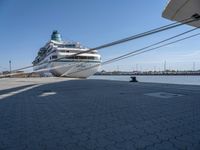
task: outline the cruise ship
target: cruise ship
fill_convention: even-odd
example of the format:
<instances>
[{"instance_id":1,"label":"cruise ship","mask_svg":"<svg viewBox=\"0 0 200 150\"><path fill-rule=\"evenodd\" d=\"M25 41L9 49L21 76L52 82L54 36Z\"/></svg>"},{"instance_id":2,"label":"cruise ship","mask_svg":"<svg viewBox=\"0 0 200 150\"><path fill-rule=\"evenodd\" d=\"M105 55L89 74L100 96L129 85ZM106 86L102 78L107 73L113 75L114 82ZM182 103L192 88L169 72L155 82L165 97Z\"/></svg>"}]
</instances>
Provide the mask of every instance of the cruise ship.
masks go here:
<instances>
[{"instance_id":1,"label":"cruise ship","mask_svg":"<svg viewBox=\"0 0 200 150\"><path fill-rule=\"evenodd\" d=\"M97 50L89 51L91 52L82 53L78 55L74 56L74 54L89 50L90 49L83 46L78 42L74 42L64 41L62 40L61 35L58 31L53 31L50 41L38 51L38 54L33 62L33 70L37 72L40 72L41 75L47 75L52 74L53 76L62 77L83 78L87 78L97 72L101 64L101 58L100 54L98 54Z\"/></svg>"}]
</instances>

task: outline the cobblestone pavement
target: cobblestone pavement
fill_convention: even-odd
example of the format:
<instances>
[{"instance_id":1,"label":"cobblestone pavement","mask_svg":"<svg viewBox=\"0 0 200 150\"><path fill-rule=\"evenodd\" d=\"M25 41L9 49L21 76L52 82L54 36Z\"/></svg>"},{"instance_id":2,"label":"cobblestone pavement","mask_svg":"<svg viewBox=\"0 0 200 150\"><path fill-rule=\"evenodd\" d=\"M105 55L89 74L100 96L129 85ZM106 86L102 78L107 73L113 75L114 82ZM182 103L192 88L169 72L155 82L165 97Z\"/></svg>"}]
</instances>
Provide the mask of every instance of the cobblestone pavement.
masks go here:
<instances>
[{"instance_id":1,"label":"cobblestone pavement","mask_svg":"<svg viewBox=\"0 0 200 150\"><path fill-rule=\"evenodd\" d=\"M159 150L200 150L200 90L199 86L191 86L143 83L134 83L115 81L93 80L77 80L65 81L54 83L45 84L33 83L32 82L16 87L3 90L0 79L0 95L3 95L0 101L0 150L133 150L135 149L148 150L154 149Z\"/></svg>"}]
</instances>

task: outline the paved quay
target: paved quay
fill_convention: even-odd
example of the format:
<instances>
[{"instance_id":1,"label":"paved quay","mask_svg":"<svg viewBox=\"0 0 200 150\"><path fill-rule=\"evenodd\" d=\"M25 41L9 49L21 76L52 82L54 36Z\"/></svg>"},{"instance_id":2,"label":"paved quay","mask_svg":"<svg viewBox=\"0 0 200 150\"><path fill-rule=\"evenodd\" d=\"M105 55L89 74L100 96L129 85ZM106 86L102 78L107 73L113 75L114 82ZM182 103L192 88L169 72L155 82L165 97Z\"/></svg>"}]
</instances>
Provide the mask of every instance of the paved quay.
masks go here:
<instances>
[{"instance_id":1,"label":"paved quay","mask_svg":"<svg viewBox=\"0 0 200 150\"><path fill-rule=\"evenodd\" d=\"M29 78L25 79L0 79L0 150L136 150L200 150L200 86L162 84L144 83L134 83L117 81L95 80L78 80L59 78Z\"/></svg>"}]
</instances>

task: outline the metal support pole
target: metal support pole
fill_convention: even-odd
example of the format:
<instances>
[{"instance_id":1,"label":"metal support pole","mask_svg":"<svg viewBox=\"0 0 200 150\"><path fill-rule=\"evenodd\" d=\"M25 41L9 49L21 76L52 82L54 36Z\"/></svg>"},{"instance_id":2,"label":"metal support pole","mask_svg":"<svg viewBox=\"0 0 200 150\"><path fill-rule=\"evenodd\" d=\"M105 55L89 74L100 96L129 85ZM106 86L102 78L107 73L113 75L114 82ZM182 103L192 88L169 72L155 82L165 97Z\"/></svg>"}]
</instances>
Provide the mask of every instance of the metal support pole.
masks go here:
<instances>
[{"instance_id":1,"label":"metal support pole","mask_svg":"<svg viewBox=\"0 0 200 150\"><path fill-rule=\"evenodd\" d=\"M12 70L11 69L11 59L9 62L10 74Z\"/></svg>"}]
</instances>

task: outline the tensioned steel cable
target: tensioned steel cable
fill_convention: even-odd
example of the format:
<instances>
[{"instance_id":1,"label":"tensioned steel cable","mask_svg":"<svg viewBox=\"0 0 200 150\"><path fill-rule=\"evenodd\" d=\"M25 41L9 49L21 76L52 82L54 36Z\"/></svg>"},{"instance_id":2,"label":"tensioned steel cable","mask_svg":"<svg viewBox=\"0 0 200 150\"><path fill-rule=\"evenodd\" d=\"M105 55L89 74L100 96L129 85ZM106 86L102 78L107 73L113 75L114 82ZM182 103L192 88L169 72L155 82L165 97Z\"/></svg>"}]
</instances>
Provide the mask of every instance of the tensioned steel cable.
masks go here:
<instances>
[{"instance_id":1,"label":"tensioned steel cable","mask_svg":"<svg viewBox=\"0 0 200 150\"><path fill-rule=\"evenodd\" d=\"M90 49L85 51L80 52L67 56L62 57L52 60L51 60L47 62L40 63L36 65L32 65L17 69L13 70L13 72L14 72L26 69L31 68L35 66L42 65L42 64L51 63L53 61L57 61L62 59L76 56L82 54L90 52L96 50L102 49L108 47L109 47L126 42L137 39L147 36L164 31L177 27L178 27L185 24L195 22L193 21L198 21L200 18L200 16L197 14L196 14L191 17L186 19L180 20L182 21L177 22L167 25L150 30L146 32L134 35L127 38L126 38L119 40L106 44L93 48Z\"/></svg>"},{"instance_id":2,"label":"tensioned steel cable","mask_svg":"<svg viewBox=\"0 0 200 150\"><path fill-rule=\"evenodd\" d=\"M101 63L102 64L94 65L92 66L84 69L69 73L68 75L75 73L81 72L98 66L103 65L109 64L114 62L119 61L123 59L127 59L126 58L141 54L146 52L158 49L169 45L174 44L181 41L194 37L200 35L200 33L196 33L198 34L194 34L190 36L170 42L156 47L151 48L150 47L149 45L148 47L137 50L134 51L118 57L111 59ZM195 28L195 29L190 30L180 34L164 40L157 43L151 45L151 47L154 45L154 46L157 45L161 44L162 41L162 44L165 40L165 42L169 40L173 39L185 34L193 31L199 28ZM61 65L50 69L43 69L31 72L31 73L36 72L40 72L48 70L56 69L57 68L61 68L69 65ZM24 73L12 73L14 74L9 74L11 75L22 74ZM8 74L5 76L9 76Z\"/></svg>"},{"instance_id":3,"label":"tensioned steel cable","mask_svg":"<svg viewBox=\"0 0 200 150\"><path fill-rule=\"evenodd\" d=\"M76 56L80 54L87 53L91 51L100 49L112 46L123 43L124 42L125 42L136 39L143 37L160 32L183 25L187 23L192 23L190 22L198 21L200 18L200 16L197 14L196 14L191 17L187 19L185 19L179 22L182 22L180 23L178 22L174 23L164 26L148 31L143 33L139 34L123 39L117 41L102 45L103 46L99 46L95 48L90 49L86 51L81 52L67 56L63 57L47 62L44 62L37 65L39 65L52 62L53 61L59 60L65 58ZM36 65L30 65L32 66L28 66L18 69L12 71L14 72L26 69L31 68L35 66L38 66ZM9 74L5 75L8 76L8 75Z\"/></svg>"},{"instance_id":4,"label":"tensioned steel cable","mask_svg":"<svg viewBox=\"0 0 200 150\"><path fill-rule=\"evenodd\" d=\"M174 28L181 26L185 24L195 22L193 21L198 21L200 18L200 16L195 16L196 14L191 17L183 20L179 22L177 22L167 25L154 29L150 30L149 31L134 35L127 38L122 38L124 39L119 40L106 44L96 47L92 48L88 50L76 53L69 56L66 56L59 58L56 59L53 61L58 60L65 58L76 56L81 54L90 52L96 50L98 50L109 47L123 43L133 40L134 40L148 36L154 34L164 31Z\"/></svg>"},{"instance_id":5,"label":"tensioned steel cable","mask_svg":"<svg viewBox=\"0 0 200 150\"><path fill-rule=\"evenodd\" d=\"M198 27L193 29L192 29L185 32L179 34L166 39L156 43L150 45L140 49L133 51L128 53L115 58L110 60L111 61L125 57L134 53L139 52L141 51L149 48L163 43L173 39L181 36L187 34L196 30L200 28Z\"/></svg>"},{"instance_id":6,"label":"tensioned steel cable","mask_svg":"<svg viewBox=\"0 0 200 150\"><path fill-rule=\"evenodd\" d=\"M158 49L163 47L177 43L191 38L195 37L200 35L200 33L196 33L198 34L194 34L190 36L188 36L184 38L171 42L164 44L160 46L155 47L150 49L139 52L135 54L130 55L117 60L117 61L128 58L129 57L130 57L141 54L147 52Z\"/></svg>"},{"instance_id":7,"label":"tensioned steel cable","mask_svg":"<svg viewBox=\"0 0 200 150\"><path fill-rule=\"evenodd\" d=\"M189 36L175 41L171 42L155 47L152 46L154 46L158 45L165 42L173 39L183 35L191 32L198 29L199 27L196 28L177 35L161 41L156 43L140 49L136 50L120 56L106 61L101 63L101 66L103 65L109 64L124 59L137 55L150 51L154 50L170 45L187 39L200 35L200 33ZM69 75L75 73L83 71L96 67L100 66L100 65L95 65L90 67L89 67L82 70L76 71L69 74ZM153 47L154 48L150 48L152 47Z\"/></svg>"},{"instance_id":8,"label":"tensioned steel cable","mask_svg":"<svg viewBox=\"0 0 200 150\"><path fill-rule=\"evenodd\" d=\"M132 57L146 52L155 50L166 46L174 44L178 42L182 42L181 41L189 39L200 35L200 33L196 33L198 34L194 34L192 35L178 40L165 44L162 45L154 48L149 49L136 53L133 54L122 58L118 59L114 61L109 60L109 62L107 62L107 61L102 63L101 66L103 65L110 64L111 63L125 59L129 57ZM94 67L100 66L101 65L94 65L96 66L92 66L87 68L83 70L81 70L74 72L73 72L68 75L75 73L87 70L88 69L90 69Z\"/></svg>"}]
</instances>

